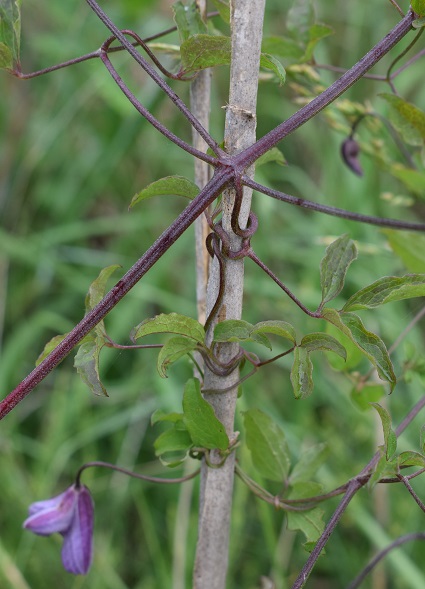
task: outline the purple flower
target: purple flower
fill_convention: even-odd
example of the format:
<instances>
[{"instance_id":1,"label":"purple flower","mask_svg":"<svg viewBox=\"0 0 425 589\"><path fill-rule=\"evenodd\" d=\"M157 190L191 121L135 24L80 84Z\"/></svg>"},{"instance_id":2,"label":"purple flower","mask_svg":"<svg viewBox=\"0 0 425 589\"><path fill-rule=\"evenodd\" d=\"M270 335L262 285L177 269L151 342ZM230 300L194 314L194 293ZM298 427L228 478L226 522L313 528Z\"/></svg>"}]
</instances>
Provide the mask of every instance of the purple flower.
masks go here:
<instances>
[{"instance_id":1,"label":"purple flower","mask_svg":"<svg viewBox=\"0 0 425 589\"><path fill-rule=\"evenodd\" d=\"M93 502L88 488L83 485L78 486L72 485L63 493L51 499L34 503L29 507L29 516L22 526L38 535L49 535L55 533L60 533L64 539L62 551L62 560L64 568L69 572L75 574L87 574L91 565L93 548Z\"/></svg>"}]
</instances>

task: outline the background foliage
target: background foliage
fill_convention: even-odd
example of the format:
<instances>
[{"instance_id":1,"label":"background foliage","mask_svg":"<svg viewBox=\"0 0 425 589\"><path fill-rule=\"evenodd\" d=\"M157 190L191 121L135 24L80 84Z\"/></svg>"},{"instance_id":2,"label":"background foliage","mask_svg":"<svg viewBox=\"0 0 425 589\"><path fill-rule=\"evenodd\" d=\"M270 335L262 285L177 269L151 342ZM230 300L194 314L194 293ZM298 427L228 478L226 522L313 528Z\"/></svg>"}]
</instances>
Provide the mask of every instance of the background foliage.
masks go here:
<instances>
[{"instance_id":1,"label":"background foliage","mask_svg":"<svg viewBox=\"0 0 425 589\"><path fill-rule=\"evenodd\" d=\"M126 270L186 204L178 199L154 198L126 212L132 196L151 181L176 172L191 177L193 161L149 127L120 95L100 64L92 61L27 82L1 75L0 231L0 390L6 394L32 367L45 342L55 334L68 331L83 314L86 289L103 266L120 263ZM75 372L70 358L3 422L0 433L2 485L0 519L0 587L36 589L58 583L65 588L149 589L190 587L191 565L196 538L196 482L177 487L156 487L100 471L84 473L96 501L95 563L88 578L75 578L61 570L58 538L40 539L20 530L29 503L64 490L81 462L102 458L153 475L165 470L154 457L153 442L162 426L150 427L150 414L157 408L180 411L182 385L191 375L191 366L181 362L172 368L166 381L156 375L156 350L124 352L104 350L100 368L110 399L92 397ZM325 442L329 453L316 478L330 490L362 468L380 442L381 428L373 410L362 411L353 399L351 379L335 372L322 354L314 361L315 391L307 400L294 401L289 381L289 360L265 368L245 384L239 411L259 406L281 424L295 460L305 448ZM332 126L344 128L345 135L328 126L330 115L325 112L280 145L290 166L266 165L258 171L257 180L305 198L365 213L392 217L424 219L421 199L392 177L376 159L361 155L364 178L355 177L343 164L338 150L349 129L343 114L354 107L345 101L332 110ZM404 262L393 254L384 231L299 210L257 194L253 205L261 223L253 247L311 309L320 301L319 263L327 243L347 231L358 244L359 258L351 267L341 301L382 275L406 273ZM315 570L313 584L318 589L344 587L375 551L400 534L422 529L422 518L403 487L396 485L360 491ZM241 483L236 480L228 587L259 588L261 575L274 576L278 589L286 589L306 558L302 534L286 531L286 516L253 498ZM72 0L58 4L29 0L25 3L22 58L25 73L96 49L107 35L83 1ZM190 229L105 321L111 337L126 344L131 326L162 311L195 315L193 233ZM334 27L335 34L319 44L315 53L317 62L349 67L394 25L399 16L387 1L355 3L316 2L318 19ZM317 323L303 315L259 270L247 261L245 319L253 323L271 318L290 319L301 334L317 330ZM400 381L394 394L385 400L396 423L423 393L423 334L418 326L395 351L393 361ZM171 25L171 2L125 0L107 6L116 23L146 36ZM287 85L261 84L259 96L258 137L296 110L295 77L288 76ZM115 58L141 92L145 106L176 132L189 139L189 130L158 90L123 54ZM425 585L421 544L411 544L387 558L387 587L419 589ZM367 325L391 345L423 304L419 298L367 312ZM424 104L423 65L420 61L397 79L399 94L417 104ZM221 140L229 70L225 66L214 73L213 135ZM352 101L370 102L383 115L389 107L376 94L389 91L385 85L363 79L346 96ZM265 34L281 34L290 1L268 1ZM375 123L359 129L360 140L367 146L373 141L396 154L386 129ZM419 449L419 418L399 442L400 449ZM336 74L324 71L314 84L330 84ZM188 85L172 85L188 102ZM415 251L419 259L416 271L425 272L425 256ZM395 51L376 68L383 74ZM420 495L424 490L424 481L416 480L412 484ZM240 461L249 471L249 454L241 454ZM370 366L362 363L356 368L366 373ZM236 430L244 430L241 413ZM332 502L324 509L331 514Z\"/></svg>"}]
</instances>

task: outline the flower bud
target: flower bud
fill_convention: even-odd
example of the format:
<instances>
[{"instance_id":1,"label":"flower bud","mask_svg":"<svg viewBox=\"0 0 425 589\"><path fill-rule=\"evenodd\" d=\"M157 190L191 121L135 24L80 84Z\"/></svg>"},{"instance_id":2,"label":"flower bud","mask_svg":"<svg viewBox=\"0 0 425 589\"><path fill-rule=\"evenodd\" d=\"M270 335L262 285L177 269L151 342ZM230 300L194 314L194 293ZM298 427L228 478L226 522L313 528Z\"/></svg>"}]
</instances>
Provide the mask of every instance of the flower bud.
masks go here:
<instances>
[{"instance_id":1,"label":"flower bud","mask_svg":"<svg viewBox=\"0 0 425 589\"><path fill-rule=\"evenodd\" d=\"M361 167L360 163L357 157L359 153L360 149L359 144L353 138L349 137L343 143L341 147L341 154L343 159L346 164L356 175L361 176L363 175L363 171Z\"/></svg>"}]
</instances>

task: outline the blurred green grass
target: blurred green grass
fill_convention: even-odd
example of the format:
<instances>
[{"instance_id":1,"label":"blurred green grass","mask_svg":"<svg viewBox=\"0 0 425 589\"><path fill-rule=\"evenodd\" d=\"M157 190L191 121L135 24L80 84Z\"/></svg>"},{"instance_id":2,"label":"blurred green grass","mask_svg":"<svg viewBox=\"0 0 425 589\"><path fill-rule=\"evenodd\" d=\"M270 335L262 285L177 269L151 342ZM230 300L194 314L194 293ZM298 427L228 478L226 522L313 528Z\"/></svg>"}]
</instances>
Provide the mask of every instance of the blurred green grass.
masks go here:
<instances>
[{"instance_id":1,"label":"blurred green grass","mask_svg":"<svg viewBox=\"0 0 425 589\"><path fill-rule=\"evenodd\" d=\"M119 262L125 270L141 255L186 204L175 199L157 199L127 213L132 194L153 180L175 172L192 177L192 159L167 143L126 104L99 63L92 61L26 83L1 74L0 210L0 388L3 396L31 370L47 339L70 329L83 315L86 289L102 267ZM192 369L182 363L173 368L165 381L156 376L155 351L131 352L105 350L100 361L109 399L93 398L75 373L69 358L34 391L1 425L0 587L6 589L36 589L57 584L67 589L153 589L189 587L196 536L197 481L180 487L155 487L101 471L89 471L83 476L96 501L95 563L88 578L73 578L60 567L60 538L38 538L20 529L29 503L64 490L83 461L107 460L151 474L164 473L151 448L158 431L148 423L154 409L180 410L182 385ZM276 418L284 429L295 459L303 447L327 441L331 455L319 478L328 489L341 484L363 467L375 450L379 428L371 412L361 413L350 400L350 381L332 370L324 358L315 363L315 394L305 401L294 401L289 384L289 362L285 360L260 372L245 385L240 410L258 405ZM253 205L261 224L253 243L255 250L308 306L315 306L320 297L318 266L328 240L348 231L359 244L360 257L350 271L344 293L348 295L382 275L405 271L377 229L305 212L256 194ZM342 137L329 130L321 116L280 145L291 165L285 169L269 165L258 171L257 180L297 195L347 209L393 217L410 214L379 199L380 192L401 190L394 180L365 159L365 178L357 179L343 166L338 152ZM405 490L395 485L371 494L363 490L350 507L309 583L319 589L341 589L355 576L375 550L400 534L422 529L421 515ZM228 588L259 588L261 574L274 577L278 589L288 588L306 559L302 535L285 531L285 516L255 499L236 480ZM195 316L193 235L191 229L106 319L109 334L116 340L126 344L131 327L155 313L175 311ZM106 33L82 1L70 0L61 4L24 2L23 71L34 70L97 48ZM397 15L389 2L333 3L317 2L318 18L334 26L336 34L318 47L318 61L348 67L397 22ZM292 320L300 334L318 330L317 323L301 314L287 298L248 261L244 318L251 322L274 318ZM170 26L170 2L126 0L106 7L120 26L131 26L144 36ZM410 544L387 559L388 588L423 588L423 547ZM155 87L122 55L116 60L134 81L146 107L188 140L189 131ZM259 93L258 137L296 110L286 87L262 84ZM367 324L391 344L422 305L419 299L363 315ZM409 383L401 382L387 402L396 423L424 392L420 378ZM228 70L216 71L212 128L217 140L221 139ZM424 99L421 65L400 76L397 85L403 95L420 105ZM279 34L289 2L269 1L265 32ZM383 86L362 81L347 94L354 100L374 99ZM402 449L418 449L420 416L399 442ZM407 339L423 354L423 332L417 327ZM401 346L393 359L400 374L404 355ZM374 522L377 503L384 505L380 523ZM176 85L176 90L188 101L188 86ZM419 494L425 490L422 480L412 483ZM240 462L249 469L249 456L242 452ZM420 202L415 208L416 219L424 216ZM335 75L327 73L322 77L330 83ZM324 508L329 516L335 500Z\"/></svg>"}]
</instances>

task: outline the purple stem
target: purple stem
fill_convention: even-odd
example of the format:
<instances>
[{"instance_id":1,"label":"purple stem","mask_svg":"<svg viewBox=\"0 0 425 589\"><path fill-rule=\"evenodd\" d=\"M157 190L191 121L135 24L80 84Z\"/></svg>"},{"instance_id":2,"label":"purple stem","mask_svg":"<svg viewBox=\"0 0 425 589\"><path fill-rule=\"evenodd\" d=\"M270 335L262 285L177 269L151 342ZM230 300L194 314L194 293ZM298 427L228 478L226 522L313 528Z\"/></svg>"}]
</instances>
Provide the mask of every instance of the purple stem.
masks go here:
<instances>
[{"instance_id":1,"label":"purple stem","mask_svg":"<svg viewBox=\"0 0 425 589\"><path fill-rule=\"evenodd\" d=\"M220 148L218 144L209 134L197 119L193 115L184 103L179 97L146 61L126 37L114 24L94 0L86 0L90 7L121 44L133 58L155 82L168 96L203 139L212 150L219 155L226 156L225 152Z\"/></svg>"},{"instance_id":2,"label":"purple stem","mask_svg":"<svg viewBox=\"0 0 425 589\"><path fill-rule=\"evenodd\" d=\"M129 291L140 279L162 256L203 211L207 207L216 199L221 192L232 180L232 171L228 168L220 168L208 184L156 241L122 278L88 314L83 318L54 350L0 403L0 420L6 415L42 381L69 353L109 312Z\"/></svg>"},{"instance_id":3,"label":"purple stem","mask_svg":"<svg viewBox=\"0 0 425 589\"><path fill-rule=\"evenodd\" d=\"M365 215L360 213L356 213L306 200L299 197L295 197L264 186L244 175L242 179L243 184L274 198L293 205L308 209L313 210L329 215L378 226L389 227L395 229L406 229L412 231L425 231L425 224L421 223L414 223Z\"/></svg>"},{"instance_id":4,"label":"purple stem","mask_svg":"<svg viewBox=\"0 0 425 589\"><path fill-rule=\"evenodd\" d=\"M125 84L122 79L118 74L109 59L106 48L105 50L101 50L100 57L103 63L114 80L120 89L131 103L146 120L168 139L187 152L196 157L212 165L217 166L217 159L196 149L178 137L170 131L155 118L137 99Z\"/></svg>"},{"instance_id":5,"label":"purple stem","mask_svg":"<svg viewBox=\"0 0 425 589\"><path fill-rule=\"evenodd\" d=\"M407 15L379 42L358 62L327 89L285 121L272 130L251 146L235 157L234 163L245 169L284 138L304 124L336 99L365 74L372 67L409 32L416 17L410 10Z\"/></svg>"}]
</instances>

